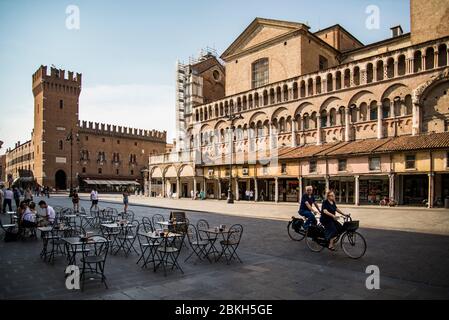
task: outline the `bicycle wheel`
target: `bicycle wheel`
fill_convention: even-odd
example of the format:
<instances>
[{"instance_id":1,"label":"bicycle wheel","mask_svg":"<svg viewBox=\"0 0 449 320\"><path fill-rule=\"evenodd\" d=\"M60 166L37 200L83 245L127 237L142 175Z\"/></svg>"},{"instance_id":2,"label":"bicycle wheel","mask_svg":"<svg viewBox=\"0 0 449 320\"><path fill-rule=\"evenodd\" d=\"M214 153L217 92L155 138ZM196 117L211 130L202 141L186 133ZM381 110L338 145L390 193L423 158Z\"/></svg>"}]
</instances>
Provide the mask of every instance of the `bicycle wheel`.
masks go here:
<instances>
[{"instance_id":1,"label":"bicycle wheel","mask_svg":"<svg viewBox=\"0 0 449 320\"><path fill-rule=\"evenodd\" d=\"M347 256L353 259L359 259L365 254L367 245L365 240L363 236L357 232L348 232L344 233L341 239L341 247Z\"/></svg>"},{"instance_id":2,"label":"bicycle wheel","mask_svg":"<svg viewBox=\"0 0 449 320\"><path fill-rule=\"evenodd\" d=\"M306 236L305 241L308 248L313 252L321 252L324 248L324 246L323 246L315 241L315 240L310 237L307 237L307 233Z\"/></svg>"},{"instance_id":3,"label":"bicycle wheel","mask_svg":"<svg viewBox=\"0 0 449 320\"><path fill-rule=\"evenodd\" d=\"M295 241L299 241L303 240L305 236L305 232L301 230L298 232L295 231L292 226L292 222L291 220L288 224L287 228L288 234L291 239Z\"/></svg>"}]
</instances>

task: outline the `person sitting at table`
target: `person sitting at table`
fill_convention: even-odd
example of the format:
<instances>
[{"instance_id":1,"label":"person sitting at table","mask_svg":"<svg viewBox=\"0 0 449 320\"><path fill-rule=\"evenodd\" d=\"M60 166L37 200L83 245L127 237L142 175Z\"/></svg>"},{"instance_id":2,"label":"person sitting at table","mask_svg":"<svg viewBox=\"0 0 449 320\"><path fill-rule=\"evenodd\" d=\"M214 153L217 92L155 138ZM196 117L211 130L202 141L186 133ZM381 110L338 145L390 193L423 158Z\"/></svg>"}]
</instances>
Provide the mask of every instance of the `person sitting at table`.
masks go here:
<instances>
[{"instance_id":1,"label":"person sitting at table","mask_svg":"<svg viewBox=\"0 0 449 320\"><path fill-rule=\"evenodd\" d=\"M27 228L33 228L37 227L36 218L36 213L35 208L36 206L34 202L30 202L24 213L23 212L21 223L22 227Z\"/></svg>"},{"instance_id":2,"label":"person sitting at table","mask_svg":"<svg viewBox=\"0 0 449 320\"><path fill-rule=\"evenodd\" d=\"M19 204L19 205L16 212L18 221L22 221L22 217L25 212L27 208L27 203L25 201L21 201Z\"/></svg>"},{"instance_id":3,"label":"person sitting at table","mask_svg":"<svg viewBox=\"0 0 449 320\"><path fill-rule=\"evenodd\" d=\"M50 206L43 200L42 199L39 203L39 207L44 210L45 210L45 215L43 215L42 225L44 226L51 225L54 223L56 215L55 210Z\"/></svg>"}]
</instances>

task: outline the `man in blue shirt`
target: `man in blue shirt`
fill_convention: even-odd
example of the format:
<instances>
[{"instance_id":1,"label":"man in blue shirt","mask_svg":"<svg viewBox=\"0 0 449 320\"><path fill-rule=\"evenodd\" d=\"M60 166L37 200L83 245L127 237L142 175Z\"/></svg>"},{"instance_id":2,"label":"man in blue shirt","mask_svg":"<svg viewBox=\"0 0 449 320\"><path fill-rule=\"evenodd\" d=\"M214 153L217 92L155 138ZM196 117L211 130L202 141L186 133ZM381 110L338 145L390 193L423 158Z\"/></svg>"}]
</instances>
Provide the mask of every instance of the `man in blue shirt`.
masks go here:
<instances>
[{"instance_id":1,"label":"man in blue shirt","mask_svg":"<svg viewBox=\"0 0 449 320\"><path fill-rule=\"evenodd\" d=\"M313 187L311 186L307 186L306 189L306 193L302 196L298 213L305 218L306 218L306 221L303 226L304 230L307 230L310 225L313 224L315 225L317 222L315 216L320 210L317 204L313 195Z\"/></svg>"}]
</instances>

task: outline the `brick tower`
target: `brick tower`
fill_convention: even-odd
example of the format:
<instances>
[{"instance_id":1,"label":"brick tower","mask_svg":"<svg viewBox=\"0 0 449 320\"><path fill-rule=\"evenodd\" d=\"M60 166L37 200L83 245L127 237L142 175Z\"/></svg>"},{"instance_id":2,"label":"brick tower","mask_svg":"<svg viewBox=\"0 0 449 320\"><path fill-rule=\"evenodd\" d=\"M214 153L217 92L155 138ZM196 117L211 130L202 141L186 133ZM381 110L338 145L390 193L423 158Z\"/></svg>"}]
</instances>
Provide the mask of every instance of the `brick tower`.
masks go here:
<instances>
[{"instance_id":1,"label":"brick tower","mask_svg":"<svg viewBox=\"0 0 449 320\"><path fill-rule=\"evenodd\" d=\"M47 66L42 66L32 75L32 84L34 99L34 131L33 135L34 153L34 177L39 185L54 187L61 190L69 187L71 182L71 171L74 186L76 184L78 147L77 138L78 134L79 98L81 90L81 74L70 72L66 75L64 70L52 68L47 75ZM71 144L70 137L73 137L73 148L71 153Z\"/></svg>"}]
</instances>

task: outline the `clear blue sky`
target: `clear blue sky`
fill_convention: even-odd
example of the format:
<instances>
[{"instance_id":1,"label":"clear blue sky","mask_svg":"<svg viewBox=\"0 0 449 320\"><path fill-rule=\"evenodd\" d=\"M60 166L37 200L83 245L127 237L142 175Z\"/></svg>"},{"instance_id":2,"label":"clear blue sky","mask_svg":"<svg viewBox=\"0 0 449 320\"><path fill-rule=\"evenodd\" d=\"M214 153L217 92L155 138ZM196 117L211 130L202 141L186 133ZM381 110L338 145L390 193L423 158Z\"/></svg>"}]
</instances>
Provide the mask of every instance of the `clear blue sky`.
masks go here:
<instances>
[{"instance_id":1,"label":"clear blue sky","mask_svg":"<svg viewBox=\"0 0 449 320\"><path fill-rule=\"evenodd\" d=\"M308 23L313 31L339 23L365 44L381 40L390 36L390 27L401 23L405 32L409 32L409 0L322 0L318 1L298 0L263 1L259 0L230 0L220 1L192 0L138 1L102 0L62 1L0 0L0 140L5 141L1 154L16 141L29 139L33 123L33 99L31 89L31 74L42 64L83 73L83 89L80 100L80 119L103 122L150 129L167 130L171 139L174 131L174 68L176 59L186 60L205 46L215 47L221 54L255 17L260 17L295 21ZM66 6L74 4L80 8L80 30L70 30L66 28ZM377 5L380 10L380 29L371 31L364 26L368 16L365 11L368 5Z\"/></svg>"}]
</instances>

